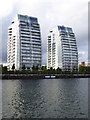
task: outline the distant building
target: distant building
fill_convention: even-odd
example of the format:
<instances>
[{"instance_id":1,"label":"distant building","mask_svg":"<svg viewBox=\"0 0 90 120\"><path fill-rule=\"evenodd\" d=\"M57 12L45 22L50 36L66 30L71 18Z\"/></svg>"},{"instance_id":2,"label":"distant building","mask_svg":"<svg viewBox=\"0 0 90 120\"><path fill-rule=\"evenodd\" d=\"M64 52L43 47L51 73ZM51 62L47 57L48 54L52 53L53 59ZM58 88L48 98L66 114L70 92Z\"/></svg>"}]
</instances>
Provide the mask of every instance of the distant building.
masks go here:
<instances>
[{"instance_id":1,"label":"distant building","mask_svg":"<svg viewBox=\"0 0 90 120\"><path fill-rule=\"evenodd\" d=\"M8 29L8 43L7 56L8 70L12 70L13 63L15 65L15 69L17 70L21 70L23 66L27 69L32 69L33 65L36 66L38 65L39 69L41 66L41 62L42 58L41 55L42 57L41 51L42 47L41 46L41 39L40 26L38 22L38 19L34 17L31 17L26 15L22 15L18 14L14 20L12 22Z\"/></svg>"},{"instance_id":2,"label":"distant building","mask_svg":"<svg viewBox=\"0 0 90 120\"><path fill-rule=\"evenodd\" d=\"M85 66L85 62L81 62L81 66Z\"/></svg>"},{"instance_id":3,"label":"distant building","mask_svg":"<svg viewBox=\"0 0 90 120\"><path fill-rule=\"evenodd\" d=\"M76 41L75 34L73 32L72 28L68 27L61 26L57 26L57 27L51 30L48 35L47 40L47 68L50 69L50 67L54 67L52 68L57 69L59 67L64 70L66 71L77 70L78 68L78 53Z\"/></svg>"},{"instance_id":4,"label":"distant building","mask_svg":"<svg viewBox=\"0 0 90 120\"><path fill-rule=\"evenodd\" d=\"M88 61L86 61L85 64L85 66L89 66L90 68L90 62Z\"/></svg>"}]
</instances>

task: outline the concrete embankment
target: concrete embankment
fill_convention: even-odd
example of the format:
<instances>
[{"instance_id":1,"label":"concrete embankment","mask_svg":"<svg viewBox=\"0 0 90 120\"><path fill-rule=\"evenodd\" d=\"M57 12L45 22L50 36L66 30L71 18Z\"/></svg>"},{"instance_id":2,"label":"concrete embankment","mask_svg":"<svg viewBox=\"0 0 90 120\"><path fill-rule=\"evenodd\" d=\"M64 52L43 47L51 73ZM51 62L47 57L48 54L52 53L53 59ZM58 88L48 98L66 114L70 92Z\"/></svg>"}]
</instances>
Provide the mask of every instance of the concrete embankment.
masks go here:
<instances>
[{"instance_id":1,"label":"concrete embankment","mask_svg":"<svg viewBox=\"0 0 90 120\"><path fill-rule=\"evenodd\" d=\"M5 79L39 79L52 78L90 78L90 74L2 74L1 73L0 78Z\"/></svg>"}]
</instances>

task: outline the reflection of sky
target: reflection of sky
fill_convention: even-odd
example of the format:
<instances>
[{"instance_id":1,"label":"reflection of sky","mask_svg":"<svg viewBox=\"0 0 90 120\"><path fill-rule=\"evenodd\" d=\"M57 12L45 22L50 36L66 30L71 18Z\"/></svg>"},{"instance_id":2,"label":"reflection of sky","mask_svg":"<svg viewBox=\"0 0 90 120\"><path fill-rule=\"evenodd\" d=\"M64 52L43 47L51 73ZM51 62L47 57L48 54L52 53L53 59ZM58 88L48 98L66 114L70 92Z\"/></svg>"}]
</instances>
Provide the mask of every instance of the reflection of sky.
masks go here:
<instances>
[{"instance_id":1,"label":"reflection of sky","mask_svg":"<svg viewBox=\"0 0 90 120\"><path fill-rule=\"evenodd\" d=\"M62 117L70 117L76 115L76 117L87 117L87 111L88 101L87 103L88 97L88 92L87 94L88 88L88 79L82 78L78 79L53 79L35 80L4 80L3 83L3 110L4 116L2 117L8 116L9 118L13 117L13 116L17 118L24 117L24 118L28 116L28 119L30 116L35 118L40 117L42 118L47 117L45 118L53 117L51 118L57 117L55 118Z\"/></svg>"},{"instance_id":2,"label":"reflection of sky","mask_svg":"<svg viewBox=\"0 0 90 120\"><path fill-rule=\"evenodd\" d=\"M20 97L19 93L21 88L19 80L14 81L12 80L4 80L2 84L3 85L2 92L3 90L2 97L3 95L2 102L2 106L3 114L4 116L2 117L4 117L8 115L9 118L15 114L16 112L17 114L17 110L16 107L18 106L20 105L18 105L20 101Z\"/></svg>"},{"instance_id":3,"label":"reflection of sky","mask_svg":"<svg viewBox=\"0 0 90 120\"><path fill-rule=\"evenodd\" d=\"M52 114L55 109L56 116L58 112L62 115L62 113L65 109L67 112L69 116L71 114L73 117L73 113L77 113L78 115L78 109L82 109L82 111L86 112L84 113L88 113L88 86L87 88L88 84L88 79L86 79L86 81L83 79L74 79L74 81L71 79L52 79L46 80L46 79L42 81L40 81L40 91L38 92L41 92L41 99L43 99L43 101L47 104L43 105L45 109L51 112ZM83 88L85 84L85 89L83 89ZM84 105L85 109L83 107ZM84 95L84 99L83 97ZM77 111L74 111L75 110Z\"/></svg>"},{"instance_id":4,"label":"reflection of sky","mask_svg":"<svg viewBox=\"0 0 90 120\"><path fill-rule=\"evenodd\" d=\"M6 62L7 55L6 50L7 52L7 30L10 23L14 16L18 13L25 14L30 16L37 17L40 24L41 29L42 41L42 61L43 59L42 63L45 64L46 64L46 49L47 45L46 43L48 31L57 25L63 25L67 27L71 27L76 36L78 48L79 53L80 52L84 51L86 54L88 50L87 48L88 44L88 34L87 36L88 30L88 0L67 0L69 1L61 0L36 0L24 0L20 1L16 0L8 0L4 2L2 1L0 5L0 10L2 11L0 14L0 19L3 15L2 26L2 38L3 58L3 62ZM82 54L81 58L80 56L80 61L84 61L83 60L84 57L86 62L87 58L87 55ZM2 9L2 6L4 6L4 9ZM8 3L8 7L7 5Z\"/></svg>"}]
</instances>

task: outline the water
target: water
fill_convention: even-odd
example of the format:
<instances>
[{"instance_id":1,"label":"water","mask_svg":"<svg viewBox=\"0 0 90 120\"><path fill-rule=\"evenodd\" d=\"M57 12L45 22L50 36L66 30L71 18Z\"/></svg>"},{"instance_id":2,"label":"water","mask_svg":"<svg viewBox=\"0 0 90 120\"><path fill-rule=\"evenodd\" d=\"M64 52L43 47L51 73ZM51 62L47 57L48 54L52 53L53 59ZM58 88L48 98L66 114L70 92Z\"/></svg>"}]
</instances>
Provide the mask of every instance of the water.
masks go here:
<instances>
[{"instance_id":1,"label":"water","mask_svg":"<svg viewBox=\"0 0 90 120\"><path fill-rule=\"evenodd\" d=\"M0 120L1 120L2 116L2 80L0 80Z\"/></svg>"},{"instance_id":2,"label":"water","mask_svg":"<svg viewBox=\"0 0 90 120\"><path fill-rule=\"evenodd\" d=\"M2 114L3 118L45 118L66 118L64 117L71 118L87 118L88 116L88 79L86 78L74 79L74 78L72 79L52 79L34 80L3 80L2 83L2 100L3 98L2 106L2 110L3 110Z\"/></svg>"}]
</instances>

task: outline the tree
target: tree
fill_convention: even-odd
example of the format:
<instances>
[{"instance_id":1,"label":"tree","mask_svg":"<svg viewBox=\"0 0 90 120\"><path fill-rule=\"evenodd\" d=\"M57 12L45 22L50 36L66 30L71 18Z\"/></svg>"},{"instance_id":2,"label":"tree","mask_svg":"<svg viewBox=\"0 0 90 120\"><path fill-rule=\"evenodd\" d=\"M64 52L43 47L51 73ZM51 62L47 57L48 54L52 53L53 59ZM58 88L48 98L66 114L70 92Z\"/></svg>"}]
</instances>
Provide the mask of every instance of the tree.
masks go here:
<instances>
[{"instance_id":1,"label":"tree","mask_svg":"<svg viewBox=\"0 0 90 120\"><path fill-rule=\"evenodd\" d=\"M0 69L4 68L3 67L3 64L0 64Z\"/></svg>"},{"instance_id":2,"label":"tree","mask_svg":"<svg viewBox=\"0 0 90 120\"><path fill-rule=\"evenodd\" d=\"M25 71L25 67L26 68L24 64L22 66L23 71L24 69Z\"/></svg>"},{"instance_id":3,"label":"tree","mask_svg":"<svg viewBox=\"0 0 90 120\"><path fill-rule=\"evenodd\" d=\"M39 69L38 65L34 66L36 65L33 65L32 70L39 70Z\"/></svg>"},{"instance_id":4,"label":"tree","mask_svg":"<svg viewBox=\"0 0 90 120\"><path fill-rule=\"evenodd\" d=\"M79 65L79 72L84 73L86 72L86 66Z\"/></svg>"},{"instance_id":5,"label":"tree","mask_svg":"<svg viewBox=\"0 0 90 120\"><path fill-rule=\"evenodd\" d=\"M2 70L3 66L4 65L0 64L0 73L2 73Z\"/></svg>"},{"instance_id":6,"label":"tree","mask_svg":"<svg viewBox=\"0 0 90 120\"><path fill-rule=\"evenodd\" d=\"M90 66L87 66L87 72L90 73Z\"/></svg>"},{"instance_id":7,"label":"tree","mask_svg":"<svg viewBox=\"0 0 90 120\"><path fill-rule=\"evenodd\" d=\"M37 64L35 67L35 70L38 70L39 68Z\"/></svg>"},{"instance_id":8,"label":"tree","mask_svg":"<svg viewBox=\"0 0 90 120\"><path fill-rule=\"evenodd\" d=\"M15 68L15 64L12 65L12 69L14 72Z\"/></svg>"},{"instance_id":9,"label":"tree","mask_svg":"<svg viewBox=\"0 0 90 120\"><path fill-rule=\"evenodd\" d=\"M59 66L56 70L56 73L61 73L62 70Z\"/></svg>"},{"instance_id":10,"label":"tree","mask_svg":"<svg viewBox=\"0 0 90 120\"><path fill-rule=\"evenodd\" d=\"M41 69L42 70L47 70L47 67L46 66L42 66Z\"/></svg>"},{"instance_id":11,"label":"tree","mask_svg":"<svg viewBox=\"0 0 90 120\"><path fill-rule=\"evenodd\" d=\"M58 67L56 70L61 72L62 70L62 69Z\"/></svg>"},{"instance_id":12,"label":"tree","mask_svg":"<svg viewBox=\"0 0 90 120\"><path fill-rule=\"evenodd\" d=\"M33 65L32 70L35 70L35 65Z\"/></svg>"},{"instance_id":13,"label":"tree","mask_svg":"<svg viewBox=\"0 0 90 120\"><path fill-rule=\"evenodd\" d=\"M4 66L2 69L2 71L3 73L7 72L7 66Z\"/></svg>"},{"instance_id":14,"label":"tree","mask_svg":"<svg viewBox=\"0 0 90 120\"><path fill-rule=\"evenodd\" d=\"M50 71L54 70L53 69L53 67L50 67Z\"/></svg>"}]
</instances>

